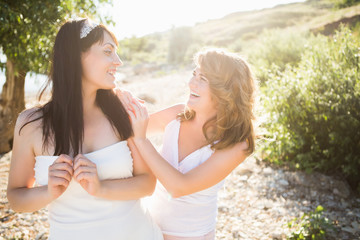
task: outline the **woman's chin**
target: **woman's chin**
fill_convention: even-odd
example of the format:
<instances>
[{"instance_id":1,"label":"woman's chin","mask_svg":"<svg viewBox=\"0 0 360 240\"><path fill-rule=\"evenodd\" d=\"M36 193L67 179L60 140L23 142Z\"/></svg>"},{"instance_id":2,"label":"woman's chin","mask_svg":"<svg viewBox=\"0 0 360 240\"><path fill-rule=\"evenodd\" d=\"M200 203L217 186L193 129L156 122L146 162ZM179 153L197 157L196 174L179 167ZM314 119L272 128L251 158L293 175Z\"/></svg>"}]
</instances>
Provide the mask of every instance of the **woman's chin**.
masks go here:
<instances>
[{"instance_id":1,"label":"woman's chin","mask_svg":"<svg viewBox=\"0 0 360 240\"><path fill-rule=\"evenodd\" d=\"M116 88L117 87L114 81L111 85L110 89Z\"/></svg>"},{"instance_id":2,"label":"woman's chin","mask_svg":"<svg viewBox=\"0 0 360 240\"><path fill-rule=\"evenodd\" d=\"M110 82L108 83L104 86L102 86L102 89L106 89L107 90L111 89L116 88L116 86L115 82Z\"/></svg>"},{"instance_id":3,"label":"woman's chin","mask_svg":"<svg viewBox=\"0 0 360 240\"><path fill-rule=\"evenodd\" d=\"M190 100L188 100L188 102L186 104L187 107L194 110L197 108L197 104L193 102Z\"/></svg>"}]
</instances>

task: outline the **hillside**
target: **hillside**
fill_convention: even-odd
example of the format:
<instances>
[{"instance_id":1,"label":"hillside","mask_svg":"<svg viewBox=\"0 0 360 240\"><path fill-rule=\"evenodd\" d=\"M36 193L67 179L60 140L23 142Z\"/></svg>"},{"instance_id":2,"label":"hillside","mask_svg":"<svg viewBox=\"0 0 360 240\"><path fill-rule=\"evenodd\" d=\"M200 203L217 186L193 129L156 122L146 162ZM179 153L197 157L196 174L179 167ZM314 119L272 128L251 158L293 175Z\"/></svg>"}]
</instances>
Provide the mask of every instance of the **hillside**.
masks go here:
<instances>
[{"instance_id":1,"label":"hillside","mask_svg":"<svg viewBox=\"0 0 360 240\"><path fill-rule=\"evenodd\" d=\"M205 37L205 43L216 44L227 44L240 38L246 39L250 38L254 38L265 29L280 28L295 28L303 31L306 30L315 31L323 28L337 22L343 22L353 24L359 20L360 12L360 5L342 9L334 9L332 5L322 1L298 3L279 5L273 8L247 12L239 12L231 14L220 19L212 20L199 24L194 27L194 31Z\"/></svg>"},{"instance_id":2,"label":"hillside","mask_svg":"<svg viewBox=\"0 0 360 240\"><path fill-rule=\"evenodd\" d=\"M360 20L360 4L341 9L337 8L327 0L321 0L279 5L275 7L266 9L244 12L236 12L219 19L209 20L205 22L199 23L192 27L180 27L164 32L150 34L144 37L136 38L124 39L120 41L121 50L120 55L123 59L135 64L146 62L156 64L175 63L188 63L195 52L204 46L209 46L224 47L237 52L242 50L238 46L250 46L260 38L263 30L282 29L285 31L308 32L330 34L339 27L340 23L344 23L352 27L360 28L357 24Z\"/></svg>"},{"instance_id":3,"label":"hillside","mask_svg":"<svg viewBox=\"0 0 360 240\"><path fill-rule=\"evenodd\" d=\"M296 3L292 4L280 5L273 8L247 12L239 12L231 14L220 19L212 20L199 24L194 27L194 31L204 36L206 43L215 44L227 44L239 38L250 38L255 36L265 29L278 28L283 28L300 24L316 17L316 16L325 14L329 10L324 8L319 8L307 3Z\"/></svg>"}]
</instances>

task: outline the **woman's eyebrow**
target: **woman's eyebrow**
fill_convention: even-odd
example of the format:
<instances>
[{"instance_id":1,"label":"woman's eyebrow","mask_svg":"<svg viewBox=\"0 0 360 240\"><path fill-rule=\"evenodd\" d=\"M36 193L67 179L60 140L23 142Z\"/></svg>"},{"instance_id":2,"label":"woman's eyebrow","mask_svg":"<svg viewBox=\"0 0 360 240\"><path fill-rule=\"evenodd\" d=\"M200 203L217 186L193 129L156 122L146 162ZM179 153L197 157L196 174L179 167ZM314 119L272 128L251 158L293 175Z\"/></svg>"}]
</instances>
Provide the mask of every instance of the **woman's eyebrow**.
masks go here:
<instances>
[{"instance_id":1,"label":"woman's eyebrow","mask_svg":"<svg viewBox=\"0 0 360 240\"><path fill-rule=\"evenodd\" d=\"M107 42L103 44L103 46L108 45L110 45L113 49L117 49L117 48L113 43Z\"/></svg>"},{"instance_id":2,"label":"woman's eyebrow","mask_svg":"<svg viewBox=\"0 0 360 240\"><path fill-rule=\"evenodd\" d=\"M206 76L201 73L199 74L200 76L201 77L206 80L209 81Z\"/></svg>"}]
</instances>

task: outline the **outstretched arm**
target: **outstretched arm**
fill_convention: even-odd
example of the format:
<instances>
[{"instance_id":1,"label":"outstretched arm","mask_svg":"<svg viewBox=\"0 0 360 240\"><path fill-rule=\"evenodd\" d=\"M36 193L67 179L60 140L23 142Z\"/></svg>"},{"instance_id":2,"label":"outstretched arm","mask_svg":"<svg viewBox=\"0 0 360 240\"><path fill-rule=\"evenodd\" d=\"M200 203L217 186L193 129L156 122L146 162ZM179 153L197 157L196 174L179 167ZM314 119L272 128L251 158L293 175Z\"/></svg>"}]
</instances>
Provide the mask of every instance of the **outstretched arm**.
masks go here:
<instances>
[{"instance_id":1,"label":"outstretched arm","mask_svg":"<svg viewBox=\"0 0 360 240\"><path fill-rule=\"evenodd\" d=\"M144 159L151 169L154 174L173 197L179 197L203 190L212 186L221 181L247 157L246 150L247 146L246 142L238 143L233 146L223 150L218 150L204 163L184 174L178 171L174 168L164 159L161 156L146 137L146 127L148 119L146 108L137 103L133 103L132 106L134 111L130 111L129 114L131 117L135 136L134 139L135 143Z\"/></svg>"},{"instance_id":2,"label":"outstretched arm","mask_svg":"<svg viewBox=\"0 0 360 240\"><path fill-rule=\"evenodd\" d=\"M135 144L141 149L141 153L155 175L163 185L174 198L194 193L210 187L216 184L222 180L234 170L247 156L245 152L246 147L241 143L235 145L235 146L225 150L218 150L206 161L197 167L184 174L178 171L174 168L158 153L149 140L135 137Z\"/></svg>"},{"instance_id":3,"label":"outstretched arm","mask_svg":"<svg viewBox=\"0 0 360 240\"><path fill-rule=\"evenodd\" d=\"M148 124L147 129L147 134L148 136L156 133L163 132L168 124L170 122L176 118L178 114L184 111L185 105L183 104L177 104L161 110L150 115ZM131 103L135 101L143 102L144 101L140 100L133 96L131 92L123 90L116 88L114 90L116 94L126 109L131 108Z\"/></svg>"}]
</instances>

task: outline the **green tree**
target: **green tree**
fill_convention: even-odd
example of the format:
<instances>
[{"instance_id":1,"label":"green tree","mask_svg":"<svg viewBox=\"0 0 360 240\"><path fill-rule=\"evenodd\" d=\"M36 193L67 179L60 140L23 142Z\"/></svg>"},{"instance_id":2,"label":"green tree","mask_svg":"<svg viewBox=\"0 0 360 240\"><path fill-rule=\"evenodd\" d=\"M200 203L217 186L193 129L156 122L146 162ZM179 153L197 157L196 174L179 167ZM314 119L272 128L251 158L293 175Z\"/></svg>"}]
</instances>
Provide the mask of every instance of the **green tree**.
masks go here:
<instances>
[{"instance_id":1,"label":"green tree","mask_svg":"<svg viewBox=\"0 0 360 240\"><path fill-rule=\"evenodd\" d=\"M98 5L104 3L111 4L111 0L92 0L88 1L78 0L44 0L40 1L28 0L0 0L0 48L6 57L6 63L0 63L0 68L5 69L6 81L3 87L0 99L0 153L8 152L11 148L15 123L17 116L25 108L24 93L24 85L27 72L44 73L48 70L51 51L58 27L62 24L64 20L77 16L82 17L84 16L95 17L99 20L108 22L111 20L107 18L102 19L97 12Z\"/></svg>"}]
</instances>

